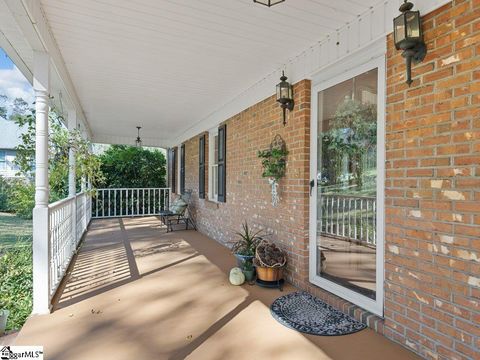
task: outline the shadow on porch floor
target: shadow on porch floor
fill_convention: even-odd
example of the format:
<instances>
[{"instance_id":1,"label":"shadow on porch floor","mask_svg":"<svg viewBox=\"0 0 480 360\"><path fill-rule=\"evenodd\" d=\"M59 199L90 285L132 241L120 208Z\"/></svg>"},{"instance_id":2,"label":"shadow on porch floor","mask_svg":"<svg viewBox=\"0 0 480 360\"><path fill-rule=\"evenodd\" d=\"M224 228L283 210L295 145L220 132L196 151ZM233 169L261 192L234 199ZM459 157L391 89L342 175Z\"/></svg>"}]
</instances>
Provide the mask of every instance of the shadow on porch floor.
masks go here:
<instances>
[{"instance_id":1,"label":"shadow on porch floor","mask_svg":"<svg viewBox=\"0 0 480 360\"><path fill-rule=\"evenodd\" d=\"M318 337L300 334L277 323L270 315L269 305L281 292L248 285L236 288L228 283L227 273L236 262L225 247L196 231L181 231L166 233L157 217L96 220L92 222L69 278L56 301L54 312L50 315L34 316L29 319L16 340L14 345L43 345L47 359L213 359L386 359L417 359L413 354L370 330L365 330L355 334L337 337ZM294 291L294 287L286 286L285 292Z\"/></svg>"}]
</instances>

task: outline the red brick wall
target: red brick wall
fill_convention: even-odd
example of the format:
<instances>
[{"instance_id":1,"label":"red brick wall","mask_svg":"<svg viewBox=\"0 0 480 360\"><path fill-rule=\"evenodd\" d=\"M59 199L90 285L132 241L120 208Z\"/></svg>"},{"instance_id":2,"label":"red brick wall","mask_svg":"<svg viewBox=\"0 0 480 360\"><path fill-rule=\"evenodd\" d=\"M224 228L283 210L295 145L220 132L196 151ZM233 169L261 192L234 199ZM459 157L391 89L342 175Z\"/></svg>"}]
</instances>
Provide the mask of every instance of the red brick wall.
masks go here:
<instances>
[{"instance_id":1,"label":"red brick wall","mask_svg":"<svg viewBox=\"0 0 480 360\"><path fill-rule=\"evenodd\" d=\"M295 285L314 294L328 303L364 322L378 332L383 332L383 320L352 304L311 284L308 279L309 249L309 162L311 82L305 79L294 86L295 108L290 114L286 126L282 125L282 112L274 96L268 98L226 121L227 127L227 203L216 203L198 198L198 141L201 134L185 142L186 156L186 189L192 191L191 204L192 215L196 220L199 231L224 244L235 239L235 232L240 230L243 221L247 220L251 226L264 229L272 234L270 238L284 249L288 255L287 279ZM287 160L287 173L280 183L279 190L282 202L274 209L271 204L271 195L268 180L261 177L262 170L261 161L257 156L257 152L268 147L276 134L280 134L285 141L289 152ZM208 133L206 147L208 155ZM236 263L232 255L232 266Z\"/></svg>"},{"instance_id":2,"label":"red brick wall","mask_svg":"<svg viewBox=\"0 0 480 360\"><path fill-rule=\"evenodd\" d=\"M428 52L426 59L414 67L414 82L410 88L404 83L405 69L404 60L394 47L392 37L388 36L387 72L386 209L385 298L385 334L428 358L451 359L480 358L480 201L480 0L453 2L425 16L423 20Z\"/></svg>"},{"instance_id":3,"label":"red brick wall","mask_svg":"<svg viewBox=\"0 0 480 360\"><path fill-rule=\"evenodd\" d=\"M271 239L279 244L288 254L288 277L291 282L298 284L305 282L308 277L308 199L310 116L310 81L304 80L294 86L295 100L295 108L289 115L287 125L283 127L281 109L273 96L255 105L226 121L227 127L227 203L216 203L198 198L198 136L186 142L186 189L193 190L192 203L192 211L200 231L221 242L226 243L235 239L235 232L240 230L242 222L246 220L251 226L263 229L271 234ZM271 204L270 187L267 180L261 177L262 170L261 161L257 156L257 152L268 147L277 133L285 140L289 152L286 176L280 182L279 190L282 202L275 209ZM206 153L208 161L208 133L207 135Z\"/></svg>"},{"instance_id":4,"label":"red brick wall","mask_svg":"<svg viewBox=\"0 0 480 360\"><path fill-rule=\"evenodd\" d=\"M423 17L428 51L427 58L413 69L414 82L410 88L405 84L405 65L400 53L395 50L391 35L387 40L386 197L385 272L385 317L383 321L351 304L308 283L308 211L310 92L310 81L304 80L295 85L296 104L286 127L282 126L281 111L273 96L227 120L227 202L218 204L198 198L198 136L186 142L186 189L193 189L192 209L200 231L221 242L231 241L242 222L247 219L252 226L263 228L272 233L272 238L289 253L288 279L296 285L311 292L335 306L365 322L371 327L427 358L438 359L467 359L480 358L480 214L480 11L480 0L464 0L451 3ZM286 177L282 180L279 188L282 200L277 208L271 207L269 182L261 177L261 164L256 151L267 148L276 134L280 134L286 142L289 152Z\"/></svg>"}]
</instances>

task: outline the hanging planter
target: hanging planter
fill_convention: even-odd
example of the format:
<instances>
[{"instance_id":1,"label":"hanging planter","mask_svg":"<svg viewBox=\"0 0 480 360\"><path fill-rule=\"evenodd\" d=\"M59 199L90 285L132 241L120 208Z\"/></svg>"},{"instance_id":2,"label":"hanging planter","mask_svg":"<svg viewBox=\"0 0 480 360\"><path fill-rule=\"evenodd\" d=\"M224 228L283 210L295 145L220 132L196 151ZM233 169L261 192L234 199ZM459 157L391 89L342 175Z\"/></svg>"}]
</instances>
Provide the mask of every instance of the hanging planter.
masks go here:
<instances>
[{"instance_id":1,"label":"hanging planter","mask_svg":"<svg viewBox=\"0 0 480 360\"><path fill-rule=\"evenodd\" d=\"M284 140L277 134L270 145L269 149L258 152L258 157L262 159L263 172L262 176L269 179L269 183L271 187L272 206L276 207L280 200L278 192L278 185L281 178L285 176L286 170L286 158L288 154Z\"/></svg>"}]
</instances>

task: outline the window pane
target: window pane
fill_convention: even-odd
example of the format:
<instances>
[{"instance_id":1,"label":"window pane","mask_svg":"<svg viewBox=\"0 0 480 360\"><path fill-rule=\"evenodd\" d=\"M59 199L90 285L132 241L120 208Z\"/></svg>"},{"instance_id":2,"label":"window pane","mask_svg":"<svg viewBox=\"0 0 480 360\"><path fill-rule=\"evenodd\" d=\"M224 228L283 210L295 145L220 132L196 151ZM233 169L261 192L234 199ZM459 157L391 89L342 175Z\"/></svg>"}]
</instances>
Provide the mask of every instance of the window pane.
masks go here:
<instances>
[{"instance_id":1,"label":"window pane","mask_svg":"<svg viewBox=\"0 0 480 360\"><path fill-rule=\"evenodd\" d=\"M407 22L407 28L408 36L411 37L419 37L420 35L419 19L416 15L416 13L410 13L406 16Z\"/></svg>"},{"instance_id":2,"label":"window pane","mask_svg":"<svg viewBox=\"0 0 480 360\"><path fill-rule=\"evenodd\" d=\"M218 193L218 165L214 165L213 170L213 195L215 199L217 199Z\"/></svg>"},{"instance_id":3,"label":"window pane","mask_svg":"<svg viewBox=\"0 0 480 360\"><path fill-rule=\"evenodd\" d=\"M369 297L375 299L376 279L376 206L377 130L377 70L375 69L348 80L322 91L318 94L319 106L318 164L317 243L317 275Z\"/></svg>"},{"instance_id":4,"label":"window pane","mask_svg":"<svg viewBox=\"0 0 480 360\"><path fill-rule=\"evenodd\" d=\"M215 143L214 160L214 164L218 164L218 135L216 135L215 138Z\"/></svg>"},{"instance_id":5,"label":"window pane","mask_svg":"<svg viewBox=\"0 0 480 360\"><path fill-rule=\"evenodd\" d=\"M397 42L401 41L405 39L405 31L404 16L402 15L398 17L397 17L394 22L395 40Z\"/></svg>"},{"instance_id":6,"label":"window pane","mask_svg":"<svg viewBox=\"0 0 480 360\"><path fill-rule=\"evenodd\" d=\"M6 155L5 151L1 150L0 151L0 170L5 170L6 168L6 158L5 160Z\"/></svg>"}]
</instances>

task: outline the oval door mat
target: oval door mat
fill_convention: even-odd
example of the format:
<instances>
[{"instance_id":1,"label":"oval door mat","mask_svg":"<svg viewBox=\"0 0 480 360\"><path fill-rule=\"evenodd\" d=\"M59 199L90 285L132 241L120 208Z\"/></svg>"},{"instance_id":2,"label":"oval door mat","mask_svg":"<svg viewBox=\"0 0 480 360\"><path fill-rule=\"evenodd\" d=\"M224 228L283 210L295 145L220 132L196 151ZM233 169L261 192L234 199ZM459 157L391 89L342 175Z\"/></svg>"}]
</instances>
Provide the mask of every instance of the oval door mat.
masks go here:
<instances>
[{"instance_id":1,"label":"oval door mat","mask_svg":"<svg viewBox=\"0 0 480 360\"><path fill-rule=\"evenodd\" d=\"M310 294L306 292L294 292L278 298L271 304L271 312L274 318L282 324L297 331L315 335L330 336L334 336L350 334L365 329L366 325L343 313Z\"/></svg>"}]
</instances>

